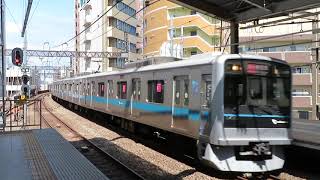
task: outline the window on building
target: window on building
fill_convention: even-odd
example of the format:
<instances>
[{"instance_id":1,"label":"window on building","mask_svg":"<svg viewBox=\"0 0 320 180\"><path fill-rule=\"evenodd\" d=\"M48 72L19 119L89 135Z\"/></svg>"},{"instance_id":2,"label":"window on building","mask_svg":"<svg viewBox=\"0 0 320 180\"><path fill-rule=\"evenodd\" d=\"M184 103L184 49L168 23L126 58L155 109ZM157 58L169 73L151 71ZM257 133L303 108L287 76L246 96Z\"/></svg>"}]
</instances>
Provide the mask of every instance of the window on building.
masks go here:
<instances>
[{"instance_id":1,"label":"window on building","mask_svg":"<svg viewBox=\"0 0 320 180\"><path fill-rule=\"evenodd\" d=\"M263 50L263 52L269 52L270 51L268 47L264 47Z\"/></svg>"},{"instance_id":2,"label":"window on building","mask_svg":"<svg viewBox=\"0 0 320 180\"><path fill-rule=\"evenodd\" d=\"M148 41L147 37L144 37L144 43L143 41L144 45L145 47L148 43Z\"/></svg>"},{"instance_id":3,"label":"window on building","mask_svg":"<svg viewBox=\"0 0 320 180\"><path fill-rule=\"evenodd\" d=\"M98 95L102 97L104 96L105 86L103 82L99 83L98 84Z\"/></svg>"},{"instance_id":4,"label":"window on building","mask_svg":"<svg viewBox=\"0 0 320 180\"><path fill-rule=\"evenodd\" d=\"M295 66L297 67L292 67L292 73L298 74L307 73L311 73L311 67L309 66Z\"/></svg>"},{"instance_id":5,"label":"window on building","mask_svg":"<svg viewBox=\"0 0 320 180\"><path fill-rule=\"evenodd\" d=\"M135 53L137 51L136 44L130 43L130 47L129 48L130 52Z\"/></svg>"},{"instance_id":6,"label":"window on building","mask_svg":"<svg viewBox=\"0 0 320 180\"><path fill-rule=\"evenodd\" d=\"M309 112L307 111L298 111L299 120L300 119L307 119L308 121L309 117Z\"/></svg>"},{"instance_id":7,"label":"window on building","mask_svg":"<svg viewBox=\"0 0 320 180\"><path fill-rule=\"evenodd\" d=\"M311 90L305 89L293 89L292 92L292 96L310 96L311 92L310 94Z\"/></svg>"},{"instance_id":8,"label":"window on building","mask_svg":"<svg viewBox=\"0 0 320 180\"><path fill-rule=\"evenodd\" d=\"M118 98L123 99L127 99L127 82L123 81L125 82L117 82L117 94Z\"/></svg>"},{"instance_id":9,"label":"window on building","mask_svg":"<svg viewBox=\"0 0 320 180\"><path fill-rule=\"evenodd\" d=\"M295 45L291 45L290 48L291 51L296 51L297 49Z\"/></svg>"},{"instance_id":10,"label":"window on building","mask_svg":"<svg viewBox=\"0 0 320 180\"><path fill-rule=\"evenodd\" d=\"M197 36L197 31L195 30L196 31L191 31L190 34L192 36Z\"/></svg>"},{"instance_id":11,"label":"window on building","mask_svg":"<svg viewBox=\"0 0 320 180\"><path fill-rule=\"evenodd\" d=\"M112 23L113 26L120 30L124 32L126 32L132 35L135 35L136 33L136 27L130 25L126 23L125 22L118 19L113 18Z\"/></svg>"},{"instance_id":12,"label":"window on building","mask_svg":"<svg viewBox=\"0 0 320 180\"><path fill-rule=\"evenodd\" d=\"M154 80L152 81L148 81L148 102L161 103L165 102L164 101L164 81L162 80Z\"/></svg>"},{"instance_id":13,"label":"window on building","mask_svg":"<svg viewBox=\"0 0 320 180\"><path fill-rule=\"evenodd\" d=\"M122 12L130 16L135 18L136 16L136 10L131 7L128 5L122 2L119 2L118 3L116 6L117 9ZM118 0L114 0L114 4L117 3L116 1Z\"/></svg>"},{"instance_id":14,"label":"window on building","mask_svg":"<svg viewBox=\"0 0 320 180\"><path fill-rule=\"evenodd\" d=\"M197 51L191 51L190 54L192 55L196 55L197 53Z\"/></svg>"},{"instance_id":15,"label":"window on building","mask_svg":"<svg viewBox=\"0 0 320 180\"><path fill-rule=\"evenodd\" d=\"M144 22L144 28L146 29L148 24L147 23L147 19L145 19Z\"/></svg>"}]
</instances>

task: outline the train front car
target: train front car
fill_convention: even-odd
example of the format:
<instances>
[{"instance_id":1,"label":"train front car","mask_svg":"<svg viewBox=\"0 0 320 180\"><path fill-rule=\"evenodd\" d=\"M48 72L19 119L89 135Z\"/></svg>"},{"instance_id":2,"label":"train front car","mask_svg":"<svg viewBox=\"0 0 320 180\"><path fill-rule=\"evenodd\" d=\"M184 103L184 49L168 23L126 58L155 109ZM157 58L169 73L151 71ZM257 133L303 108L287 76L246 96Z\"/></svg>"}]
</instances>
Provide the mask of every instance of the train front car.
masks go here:
<instances>
[{"instance_id":1,"label":"train front car","mask_svg":"<svg viewBox=\"0 0 320 180\"><path fill-rule=\"evenodd\" d=\"M284 163L284 155L283 151L284 145L289 145L291 141L289 134L291 110L291 71L289 66L283 61L270 59L265 57L244 55L229 55L229 57L222 57L213 63L213 69L212 94L209 117L206 122L201 121L201 128L199 140L201 159L218 169L224 171L249 172L263 172L281 169Z\"/></svg>"}]
</instances>

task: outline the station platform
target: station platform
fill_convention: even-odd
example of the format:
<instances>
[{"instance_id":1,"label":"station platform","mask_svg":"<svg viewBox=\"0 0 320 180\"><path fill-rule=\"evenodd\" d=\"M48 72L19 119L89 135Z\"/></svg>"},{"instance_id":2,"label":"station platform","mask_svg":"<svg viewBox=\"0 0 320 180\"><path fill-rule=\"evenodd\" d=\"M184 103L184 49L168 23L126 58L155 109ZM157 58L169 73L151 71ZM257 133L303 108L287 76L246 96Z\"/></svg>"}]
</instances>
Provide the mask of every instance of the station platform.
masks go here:
<instances>
[{"instance_id":1,"label":"station platform","mask_svg":"<svg viewBox=\"0 0 320 180\"><path fill-rule=\"evenodd\" d=\"M36 130L30 130L0 133L0 180L41 180L45 179L50 180L58 179L91 180L107 180L108 178L102 173L90 162L74 147L67 141L54 129L40 129Z\"/></svg>"},{"instance_id":2,"label":"station platform","mask_svg":"<svg viewBox=\"0 0 320 180\"><path fill-rule=\"evenodd\" d=\"M308 120L294 119L292 122L292 131L293 141L293 145L309 148L313 149L320 150L320 121L314 120Z\"/></svg>"}]
</instances>

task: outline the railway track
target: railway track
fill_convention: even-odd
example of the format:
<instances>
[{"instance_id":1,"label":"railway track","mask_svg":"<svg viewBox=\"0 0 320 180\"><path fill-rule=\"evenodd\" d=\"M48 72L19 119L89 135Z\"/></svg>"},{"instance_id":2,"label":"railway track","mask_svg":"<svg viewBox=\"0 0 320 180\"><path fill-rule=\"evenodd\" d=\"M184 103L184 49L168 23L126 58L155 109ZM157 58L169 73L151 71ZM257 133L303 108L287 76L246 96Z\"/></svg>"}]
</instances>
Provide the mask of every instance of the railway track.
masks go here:
<instances>
[{"instance_id":1,"label":"railway track","mask_svg":"<svg viewBox=\"0 0 320 180\"><path fill-rule=\"evenodd\" d=\"M51 128L54 128L62 135L68 140L92 163L103 173L110 179L145 179L145 178L126 165L121 162L115 157L101 149L93 142L91 140L84 137L71 127L65 123L58 117L53 113L52 113L50 108L46 104L43 100L43 104L44 110L42 116L43 121L45 125Z\"/></svg>"}]
</instances>

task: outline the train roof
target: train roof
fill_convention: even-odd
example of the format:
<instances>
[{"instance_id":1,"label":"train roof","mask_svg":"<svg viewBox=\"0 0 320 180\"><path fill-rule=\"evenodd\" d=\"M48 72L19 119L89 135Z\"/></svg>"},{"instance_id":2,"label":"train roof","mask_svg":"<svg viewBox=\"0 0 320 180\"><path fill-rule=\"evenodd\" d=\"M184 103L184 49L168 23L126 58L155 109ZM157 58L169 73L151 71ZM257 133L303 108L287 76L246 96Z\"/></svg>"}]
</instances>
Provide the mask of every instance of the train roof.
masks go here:
<instances>
[{"instance_id":1,"label":"train roof","mask_svg":"<svg viewBox=\"0 0 320 180\"><path fill-rule=\"evenodd\" d=\"M139 67L137 67L115 71L98 73L87 75L70 78L68 78L56 81L57 82L68 80L75 80L85 78L97 77L102 76L108 75L125 74L129 73L138 72L151 71L156 70L182 67L186 67L198 65L210 64L214 61L220 56L224 56L233 58L237 58L241 57L246 58L252 58L264 60L275 60L284 63L286 62L281 60L276 59L272 59L268 57L258 55L242 54L225 54L214 52L212 53L206 53L195 55L183 60L170 62L159 64L155 64Z\"/></svg>"}]
</instances>

